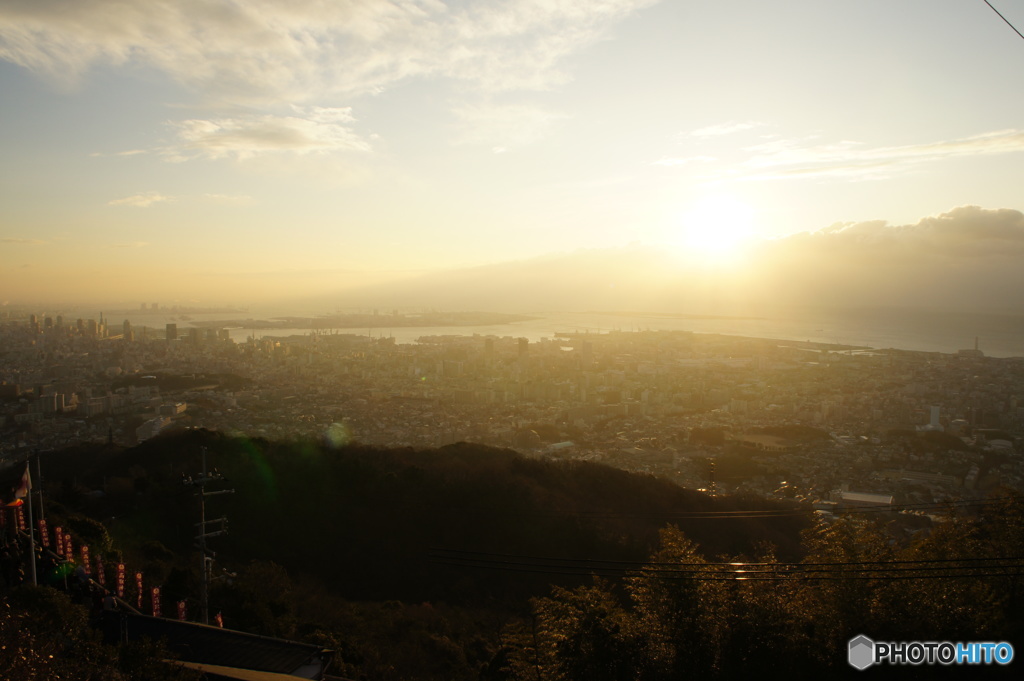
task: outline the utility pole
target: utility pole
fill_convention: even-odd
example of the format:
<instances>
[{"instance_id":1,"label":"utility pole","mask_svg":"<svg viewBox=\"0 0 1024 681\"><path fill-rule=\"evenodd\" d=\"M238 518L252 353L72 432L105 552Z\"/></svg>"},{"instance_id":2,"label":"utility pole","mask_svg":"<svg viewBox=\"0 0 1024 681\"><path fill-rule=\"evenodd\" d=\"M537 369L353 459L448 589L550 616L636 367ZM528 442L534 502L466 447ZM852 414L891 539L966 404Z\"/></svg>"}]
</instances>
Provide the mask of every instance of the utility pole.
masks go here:
<instances>
[{"instance_id":1,"label":"utility pole","mask_svg":"<svg viewBox=\"0 0 1024 681\"><path fill-rule=\"evenodd\" d=\"M197 478L183 477L183 484L196 487L199 500L200 522L196 525L198 532L196 538L196 546L199 550L201 562L201 593L200 597L202 622L209 625L209 586L211 579L212 565L216 553L207 548L207 539L227 534L228 521L226 516L210 520L206 520L205 500L207 496L235 493L233 489L206 491L205 486L211 482L224 480L223 476L215 470L210 474L207 469L207 448L202 446L202 472Z\"/></svg>"}]
</instances>

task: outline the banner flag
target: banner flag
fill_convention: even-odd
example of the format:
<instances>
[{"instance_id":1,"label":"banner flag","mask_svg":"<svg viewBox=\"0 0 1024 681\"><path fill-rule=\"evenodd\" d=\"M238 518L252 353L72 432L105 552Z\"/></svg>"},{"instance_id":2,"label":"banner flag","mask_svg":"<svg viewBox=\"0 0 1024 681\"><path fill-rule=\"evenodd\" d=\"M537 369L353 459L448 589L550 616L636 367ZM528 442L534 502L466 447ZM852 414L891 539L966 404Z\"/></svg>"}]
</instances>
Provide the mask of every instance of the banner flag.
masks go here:
<instances>
[{"instance_id":1,"label":"banner flag","mask_svg":"<svg viewBox=\"0 0 1024 681\"><path fill-rule=\"evenodd\" d=\"M13 493L13 500L5 504L7 507L20 507L24 504L24 500L28 495L31 489L31 479L29 469L29 465L26 461L26 467L25 471Z\"/></svg>"},{"instance_id":2,"label":"banner flag","mask_svg":"<svg viewBox=\"0 0 1024 681\"><path fill-rule=\"evenodd\" d=\"M17 500L24 500L32 489L29 465L26 461L26 467L20 482L19 486L14 493L14 498Z\"/></svg>"}]
</instances>

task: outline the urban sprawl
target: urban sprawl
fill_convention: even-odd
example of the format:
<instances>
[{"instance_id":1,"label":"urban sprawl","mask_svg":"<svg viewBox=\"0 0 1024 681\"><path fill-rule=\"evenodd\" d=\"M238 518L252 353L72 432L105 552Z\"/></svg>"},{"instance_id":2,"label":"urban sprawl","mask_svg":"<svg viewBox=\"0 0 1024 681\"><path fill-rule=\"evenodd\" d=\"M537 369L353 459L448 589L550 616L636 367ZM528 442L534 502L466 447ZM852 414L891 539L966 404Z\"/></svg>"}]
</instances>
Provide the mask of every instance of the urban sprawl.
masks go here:
<instances>
[{"instance_id":1,"label":"urban sprawl","mask_svg":"<svg viewBox=\"0 0 1024 681\"><path fill-rule=\"evenodd\" d=\"M589 460L667 478L694 489L805 501L826 510L846 504L911 505L983 497L999 486L1024 490L1022 446L1024 358L988 358L977 347L952 354L854 348L824 344L666 331L570 333L536 343L511 336L422 336L416 344L396 344L392 338L323 331L283 338L263 337L236 344L222 328L141 328L95 320L29 315L0 323L0 460L12 462L30 453L101 441L126 446L175 430L199 428L268 439L313 438L339 445L351 441L391 447L435 447L461 441L513 448L529 456Z\"/></svg>"}]
</instances>

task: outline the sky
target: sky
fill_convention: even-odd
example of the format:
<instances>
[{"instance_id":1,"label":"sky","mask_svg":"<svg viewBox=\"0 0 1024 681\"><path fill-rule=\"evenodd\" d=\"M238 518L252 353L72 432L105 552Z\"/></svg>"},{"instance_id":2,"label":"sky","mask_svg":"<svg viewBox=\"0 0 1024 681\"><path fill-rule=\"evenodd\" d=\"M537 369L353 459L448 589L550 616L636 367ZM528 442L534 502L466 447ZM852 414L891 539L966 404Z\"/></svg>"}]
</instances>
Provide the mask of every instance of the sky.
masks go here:
<instances>
[{"instance_id":1,"label":"sky","mask_svg":"<svg viewBox=\"0 0 1024 681\"><path fill-rule=\"evenodd\" d=\"M981 0L812 1L476 0L470 2L350 0L2 0L0 15L0 302L90 301L235 303L370 286L392 280L583 252L643 247L682 255L681 267L740 268L747 249L770 250L775 263L813 255L825 277L832 263L858 273L893 243L942 234L912 253L948 248L941 267L977 267L982 252L1019 258L1024 229L1022 199L1024 41ZM992 2L1017 28L1024 28L1024 2ZM1015 283L1006 262L993 286Z\"/></svg>"}]
</instances>

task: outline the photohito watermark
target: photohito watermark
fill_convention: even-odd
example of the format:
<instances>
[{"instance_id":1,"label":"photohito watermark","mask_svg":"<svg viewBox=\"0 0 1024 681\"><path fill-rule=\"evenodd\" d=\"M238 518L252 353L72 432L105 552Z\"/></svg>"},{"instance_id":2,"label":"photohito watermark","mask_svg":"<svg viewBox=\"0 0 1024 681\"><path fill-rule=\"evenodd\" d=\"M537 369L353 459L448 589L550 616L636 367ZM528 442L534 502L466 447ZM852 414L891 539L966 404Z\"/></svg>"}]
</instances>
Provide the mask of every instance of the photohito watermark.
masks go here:
<instances>
[{"instance_id":1,"label":"photohito watermark","mask_svg":"<svg viewBox=\"0 0 1024 681\"><path fill-rule=\"evenodd\" d=\"M1005 642L898 642L876 642L862 634L850 640L848 646L848 660L850 665L859 670L863 670L875 664L906 665L935 664L948 665L959 664L974 665L1009 664L1014 659L1014 650L1012 644Z\"/></svg>"}]
</instances>

